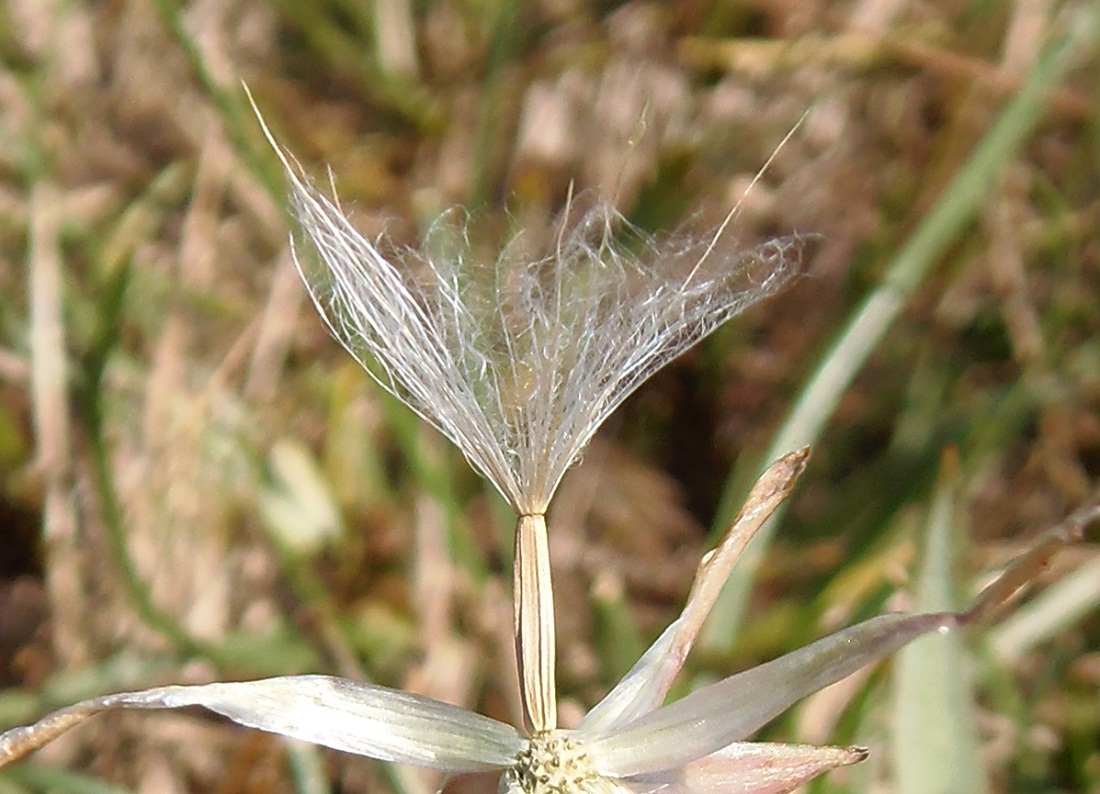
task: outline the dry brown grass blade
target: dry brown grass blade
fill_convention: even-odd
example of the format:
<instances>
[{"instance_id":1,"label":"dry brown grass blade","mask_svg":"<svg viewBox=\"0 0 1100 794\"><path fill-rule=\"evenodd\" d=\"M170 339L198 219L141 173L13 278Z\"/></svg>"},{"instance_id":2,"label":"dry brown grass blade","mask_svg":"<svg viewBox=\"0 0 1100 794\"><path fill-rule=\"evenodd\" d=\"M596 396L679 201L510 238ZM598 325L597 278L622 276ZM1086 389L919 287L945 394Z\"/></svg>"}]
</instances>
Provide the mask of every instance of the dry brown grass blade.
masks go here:
<instances>
[{"instance_id":1,"label":"dry brown grass blade","mask_svg":"<svg viewBox=\"0 0 1100 794\"><path fill-rule=\"evenodd\" d=\"M413 594L420 627L420 642L423 652L422 660L405 677L402 689L451 703L469 706L477 677L476 653L464 639L458 636L454 625L456 573L450 559L446 533L447 517L437 501L425 497L417 500L415 531L415 566L413 574ZM440 774L429 770L401 768L393 771L401 776L401 785L408 794L430 794L440 789L443 779Z\"/></svg>"},{"instance_id":2,"label":"dry brown grass blade","mask_svg":"<svg viewBox=\"0 0 1100 794\"><path fill-rule=\"evenodd\" d=\"M272 278L269 296L264 307L256 340L252 350L244 388L245 396L265 403L274 399L282 376L284 364L293 346L296 323L304 297L297 271L288 248L277 259Z\"/></svg>"},{"instance_id":3,"label":"dry brown grass blade","mask_svg":"<svg viewBox=\"0 0 1100 794\"><path fill-rule=\"evenodd\" d=\"M958 616L958 624L963 625L991 621L1003 610L1011 599L1023 588L1035 580L1037 576L1048 564L1052 557L1064 547L1081 540L1088 525L1100 518L1100 503L1094 503L1071 514L1060 524L1048 532L1031 548L1014 561L1003 574L983 590L971 608Z\"/></svg>"},{"instance_id":4,"label":"dry brown grass blade","mask_svg":"<svg viewBox=\"0 0 1100 794\"><path fill-rule=\"evenodd\" d=\"M686 37L679 42L678 54L684 63L695 69L718 69L763 79L810 66L865 72L890 66L905 66L947 80L969 81L1000 98L1008 98L1018 92L1024 83L1024 77L996 65L908 38L870 35L862 32L850 32L825 38L809 37L793 41L750 39L719 40L697 37ZM1096 109L1088 97L1068 89L1061 88L1049 92L1049 99L1052 113L1065 119L1088 120Z\"/></svg>"},{"instance_id":5,"label":"dry brown grass blade","mask_svg":"<svg viewBox=\"0 0 1100 794\"><path fill-rule=\"evenodd\" d=\"M82 702L77 705L54 712L33 725L11 730L0 736L0 768L20 760L92 717L114 707L110 696Z\"/></svg>"},{"instance_id":6,"label":"dry brown grass blade","mask_svg":"<svg viewBox=\"0 0 1100 794\"><path fill-rule=\"evenodd\" d=\"M423 651L422 660L406 677L403 689L447 702L469 706L472 702L477 674L476 651L456 628L456 597L460 581L459 572L451 560L446 531L447 517L437 501L424 497L416 502L414 598L420 626L420 641Z\"/></svg>"}]
</instances>

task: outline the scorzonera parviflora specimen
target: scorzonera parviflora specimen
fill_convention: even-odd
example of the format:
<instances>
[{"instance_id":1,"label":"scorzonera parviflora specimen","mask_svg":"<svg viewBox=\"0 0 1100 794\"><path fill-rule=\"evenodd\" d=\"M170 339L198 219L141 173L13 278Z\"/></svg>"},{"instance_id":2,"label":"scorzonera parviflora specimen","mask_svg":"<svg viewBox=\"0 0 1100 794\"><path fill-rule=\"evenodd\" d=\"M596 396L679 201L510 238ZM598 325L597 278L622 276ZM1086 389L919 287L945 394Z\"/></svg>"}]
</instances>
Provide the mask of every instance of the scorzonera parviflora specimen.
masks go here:
<instances>
[{"instance_id":1,"label":"scorzonera parviflora specimen","mask_svg":"<svg viewBox=\"0 0 1100 794\"><path fill-rule=\"evenodd\" d=\"M493 263L476 262L462 228L440 218L421 247L382 249L357 231L335 202L314 189L264 126L265 134L286 167L296 216L313 251L294 257L316 306L333 334L379 383L446 435L509 502L518 516L514 560L515 622L523 707L528 725L536 732L556 727L554 621L545 512L559 481L606 418L650 375L747 307L785 286L800 270L801 238L776 239L754 248L728 250L726 232L736 207L710 236L683 234L657 240L634 228L606 201L596 200L575 224L568 224L569 204L548 252L528 252L523 232L515 234Z\"/></svg>"},{"instance_id":2,"label":"scorzonera parviflora specimen","mask_svg":"<svg viewBox=\"0 0 1100 794\"><path fill-rule=\"evenodd\" d=\"M0 765L18 759L93 715L116 708L206 707L244 725L383 760L422 766L449 773L468 790L555 794L590 792L785 792L826 770L864 758L864 749L745 742L759 728L798 700L930 631L976 622L1007 598L1065 538L1063 532L1030 553L962 613L882 615L662 706L666 695L738 554L792 488L809 455L805 450L782 457L763 474L723 542L702 562L683 612L601 702L572 730L557 729L553 655L554 629L544 513L561 477L608 414L651 373L750 303L778 289L797 272L797 241L777 241L728 259L718 255L725 224L710 238L655 241L633 230L606 204L598 203L575 227L563 227L549 253L525 259L518 239L490 267L473 264L462 248L402 250L387 254L352 228L337 204L316 191L272 139L287 169L295 210L317 258L297 258L314 300L333 332L376 379L449 437L510 502L518 514L516 569L517 643L527 731L428 698L325 676L295 676L248 682L164 687L91 699L0 735Z\"/></svg>"}]
</instances>

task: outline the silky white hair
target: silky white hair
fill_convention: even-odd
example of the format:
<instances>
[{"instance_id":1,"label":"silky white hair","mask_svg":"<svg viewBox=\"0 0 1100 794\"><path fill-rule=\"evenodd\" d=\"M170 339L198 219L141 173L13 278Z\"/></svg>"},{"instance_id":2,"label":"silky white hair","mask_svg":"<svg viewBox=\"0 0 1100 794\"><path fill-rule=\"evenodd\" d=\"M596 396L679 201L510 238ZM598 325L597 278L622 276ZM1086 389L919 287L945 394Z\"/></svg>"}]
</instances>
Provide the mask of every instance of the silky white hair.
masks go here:
<instances>
[{"instance_id":1,"label":"silky white hair","mask_svg":"<svg viewBox=\"0 0 1100 794\"><path fill-rule=\"evenodd\" d=\"M520 513L543 513L562 477L604 420L650 375L752 303L778 290L800 269L801 237L784 238L725 254L722 237L732 215L708 238L680 234L657 239L630 225L608 202L596 200L574 225L563 220L551 250L533 257L524 252L523 232L515 234L493 263L473 261L465 224L449 213L437 222L423 248L400 247L372 241L356 230L340 208L287 162L293 207L313 253L296 246L295 259L315 304L336 339L388 390L450 438Z\"/></svg>"}]
</instances>

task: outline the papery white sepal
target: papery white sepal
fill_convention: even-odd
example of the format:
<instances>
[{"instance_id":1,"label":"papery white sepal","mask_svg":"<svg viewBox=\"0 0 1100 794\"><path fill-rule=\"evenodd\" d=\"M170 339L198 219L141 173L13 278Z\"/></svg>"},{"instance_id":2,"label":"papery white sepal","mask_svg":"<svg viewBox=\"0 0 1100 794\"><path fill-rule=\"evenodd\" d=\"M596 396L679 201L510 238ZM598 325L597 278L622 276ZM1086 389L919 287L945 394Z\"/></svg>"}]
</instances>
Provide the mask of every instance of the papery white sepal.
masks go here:
<instances>
[{"instance_id":1,"label":"papery white sepal","mask_svg":"<svg viewBox=\"0 0 1100 794\"><path fill-rule=\"evenodd\" d=\"M864 760L869 752L865 748L799 745L749 742L733 744L671 773L631 779L630 788L638 794L786 794L824 772Z\"/></svg>"},{"instance_id":2,"label":"papery white sepal","mask_svg":"<svg viewBox=\"0 0 1100 794\"><path fill-rule=\"evenodd\" d=\"M680 616L665 630L617 685L584 718L578 728L583 732L609 732L655 709L662 703L692 646L699 630L720 593L733 566L753 536L790 492L809 459L809 448L786 454L767 468L750 491L745 503L722 542L704 557L695 576L687 602Z\"/></svg>"},{"instance_id":3,"label":"papery white sepal","mask_svg":"<svg viewBox=\"0 0 1100 794\"><path fill-rule=\"evenodd\" d=\"M779 658L700 689L630 723L615 732L589 737L588 746L594 765L607 776L626 777L679 768L747 737L805 696L843 678L867 664L884 657L922 634L957 623L956 615L947 613L918 615L894 614L879 616L829 636Z\"/></svg>"},{"instance_id":4,"label":"papery white sepal","mask_svg":"<svg viewBox=\"0 0 1100 794\"><path fill-rule=\"evenodd\" d=\"M523 743L513 727L467 710L418 695L328 676L307 675L192 686L170 686L94 698L53 713L33 725L0 734L0 765L19 758L97 714L114 709L171 709L200 705L243 725L375 759L414 765L454 773L479 771L507 766Z\"/></svg>"}]
</instances>

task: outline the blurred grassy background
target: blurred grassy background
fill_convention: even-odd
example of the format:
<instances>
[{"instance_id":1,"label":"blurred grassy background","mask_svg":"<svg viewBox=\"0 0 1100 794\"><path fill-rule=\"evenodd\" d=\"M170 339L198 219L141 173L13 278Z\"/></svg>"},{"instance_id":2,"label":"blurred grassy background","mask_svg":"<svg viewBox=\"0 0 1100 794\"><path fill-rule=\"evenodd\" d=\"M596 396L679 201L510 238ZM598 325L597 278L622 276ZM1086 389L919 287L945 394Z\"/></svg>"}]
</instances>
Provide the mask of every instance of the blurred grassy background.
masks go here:
<instances>
[{"instance_id":1,"label":"blurred grassy background","mask_svg":"<svg viewBox=\"0 0 1100 794\"><path fill-rule=\"evenodd\" d=\"M700 679L731 672L881 610L970 596L978 581L1095 493L1100 461L1100 143L1096 21L1056 63L1042 58L1092 4L913 0L804 3L352 0L2 0L0 21L0 726L94 693L163 683L321 670L413 689L510 720L517 704L510 634L510 513L439 436L382 393L322 330L289 259L281 177L242 98L246 80L278 137L322 180L327 167L361 228L410 244L437 212L456 203L479 209L496 227L544 228L563 204L570 181L613 197L633 221L659 232L686 216L719 220L800 116L807 117L744 203L736 232L747 245L787 231L819 232L803 279L660 373L624 406L564 483L551 514L565 720L584 712L679 608L699 557L778 438L815 439L815 457L759 566L750 597L732 602L688 667ZM816 783L814 791L932 791L912 779L908 737L960 730L964 761L988 768L991 792L1100 792L1100 561L1095 532L1043 577L1053 584L1001 628L904 664L895 691L884 667L821 693L766 730L767 739L870 744L872 760ZM106 718L0 777L4 791L422 792L434 781L417 773L283 743L194 713ZM811 394L822 426L789 424L799 396L821 366L851 370L854 382ZM899 310L833 346L872 295ZM931 675L938 658L957 692L930 716L912 710L948 683Z\"/></svg>"}]
</instances>

